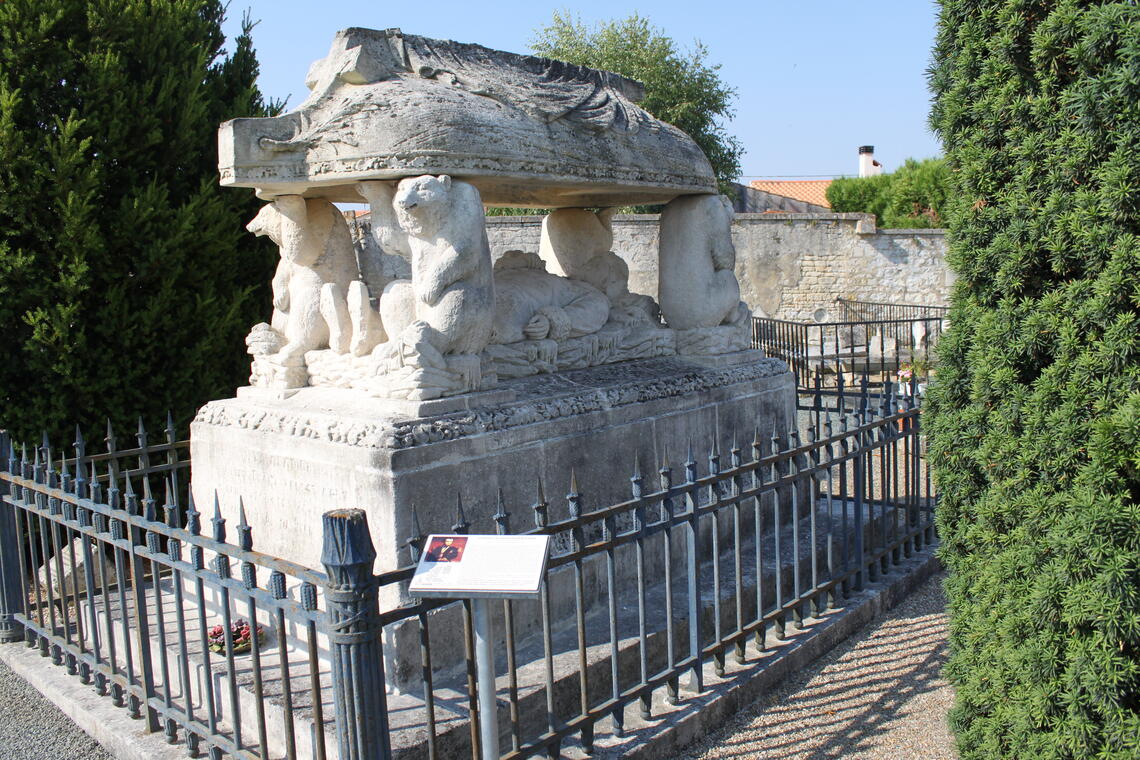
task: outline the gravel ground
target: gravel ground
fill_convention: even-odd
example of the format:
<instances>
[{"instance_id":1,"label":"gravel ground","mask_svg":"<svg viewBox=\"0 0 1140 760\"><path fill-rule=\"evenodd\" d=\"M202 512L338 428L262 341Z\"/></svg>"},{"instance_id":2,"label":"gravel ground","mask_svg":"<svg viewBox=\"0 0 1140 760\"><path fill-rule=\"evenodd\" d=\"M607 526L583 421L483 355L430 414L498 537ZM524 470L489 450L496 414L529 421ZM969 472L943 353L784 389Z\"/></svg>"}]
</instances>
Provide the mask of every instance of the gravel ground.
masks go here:
<instances>
[{"instance_id":1,"label":"gravel ground","mask_svg":"<svg viewBox=\"0 0 1140 760\"><path fill-rule=\"evenodd\" d=\"M741 711L724 729L701 740L682 760L745 758L764 760L822 760L826 758L848 758L862 760L956 760L953 738L946 724L946 714L953 701L953 691L940 674L947 655L945 601L942 589L943 572L926 581L884 617L876 619L816 663L772 693Z\"/></svg>"},{"instance_id":2,"label":"gravel ground","mask_svg":"<svg viewBox=\"0 0 1140 760\"><path fill-rule=\"evenodd\" d=\"M46 700L32 687L4 664L0 662L0 760L113 760L112 756L80 729L62 712Z\"/></svg>"}]
</instances>

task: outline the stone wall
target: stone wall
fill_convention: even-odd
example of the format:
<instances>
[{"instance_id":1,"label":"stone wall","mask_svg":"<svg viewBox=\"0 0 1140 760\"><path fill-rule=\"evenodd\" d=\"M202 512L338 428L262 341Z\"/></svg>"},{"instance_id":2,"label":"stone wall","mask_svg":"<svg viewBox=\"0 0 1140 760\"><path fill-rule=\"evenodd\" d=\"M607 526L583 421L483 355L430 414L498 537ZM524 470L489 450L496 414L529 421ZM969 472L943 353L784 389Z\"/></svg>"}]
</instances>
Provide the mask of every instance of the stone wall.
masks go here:
<instances>
[{"instance_id":1,"label":"stone wall","mask_svg":"<svg viewBox=\"0 0 1140 760\"><path fill-rule=\"evenodd\" d=\"M947 305L953 277L945 262L946 244L944 230L918 229L877 230L872 215L848 213L769 213L761 214L737 214L733 223L733 237L737 252L737 274L741 284L742 298L756 313L796 320L810 320L818 309L829 309L835 298L915 304ZM656 297L658 217L654 215L621 215L614 218L614 250L626 260L630 269L630 289ZM493 254L497 257L509 249L538 251L541 216L527 217L487 217L487 228Z\"/></svg>"}]
</instances>

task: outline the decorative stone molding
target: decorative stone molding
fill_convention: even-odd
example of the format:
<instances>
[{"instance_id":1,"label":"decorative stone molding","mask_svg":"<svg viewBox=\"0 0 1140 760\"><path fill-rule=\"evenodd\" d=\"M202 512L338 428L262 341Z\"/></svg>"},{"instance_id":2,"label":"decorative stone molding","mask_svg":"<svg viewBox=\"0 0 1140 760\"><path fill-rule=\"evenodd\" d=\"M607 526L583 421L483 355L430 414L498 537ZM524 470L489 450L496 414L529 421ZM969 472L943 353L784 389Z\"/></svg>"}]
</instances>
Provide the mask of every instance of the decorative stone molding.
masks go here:
<instances>
[{"instance_id":1,"label":"decorative stone molding","mask_svg":"<svg viewBox=\"0 0 1140 760\"><path fill-rule=\"evenodd\" d=\"M511 382L508 387L516 393L516 400L431 417L363 422L350 417L304 408L294 411L292 400L304 402L304 390L284 401L267 404L223 400L208 403L200 409L193 423L278 433L365 448L399 450L440 441L456 439L629 405L655 401L766 378L780 379L786 376L787 366L779 360L758 358L747 351L740 364L710 369L675 358L663 358L595 367L587 373L536 376ZM575 379L591 386L566 392L566 385L580 386Z\"/></svg>"}]
</instances>

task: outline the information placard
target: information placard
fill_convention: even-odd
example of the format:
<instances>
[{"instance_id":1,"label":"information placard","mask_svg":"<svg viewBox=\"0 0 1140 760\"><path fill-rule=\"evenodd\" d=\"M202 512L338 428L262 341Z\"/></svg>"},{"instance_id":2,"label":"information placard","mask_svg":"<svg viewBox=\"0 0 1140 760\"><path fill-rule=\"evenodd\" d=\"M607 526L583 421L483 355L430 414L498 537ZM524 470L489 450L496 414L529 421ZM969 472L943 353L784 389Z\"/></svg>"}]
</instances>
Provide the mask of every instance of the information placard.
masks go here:
<instances>
[{"instance_id":1,"label":"information placard","mask_svg":"<svg viewBox=\"0 0 1140 760\"><path fill-rule=\"evenodd\" d=\"M432 534L428 537L414 576L409 586L409 593L414 596L455 598L478 597L534 598L538 593L548 555L549 535L500 536L488 535Z\"/></svg>"}]
</instances>

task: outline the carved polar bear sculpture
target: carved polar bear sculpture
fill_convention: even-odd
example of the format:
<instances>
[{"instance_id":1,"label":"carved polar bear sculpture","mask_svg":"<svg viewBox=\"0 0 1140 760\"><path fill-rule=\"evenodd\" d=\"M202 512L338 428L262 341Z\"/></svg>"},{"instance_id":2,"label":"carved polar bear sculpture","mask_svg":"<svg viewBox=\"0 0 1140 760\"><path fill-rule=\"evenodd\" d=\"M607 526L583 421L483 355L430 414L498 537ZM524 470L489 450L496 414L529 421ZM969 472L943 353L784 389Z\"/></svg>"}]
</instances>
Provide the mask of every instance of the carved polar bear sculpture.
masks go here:
<instances>
[{"instance_id":1,"label":"carved polar bear sculpture","mask_svg":"<svg viewBox=\"0 0 1140 760\"><path fill-rule=\"evenodd\" d=\"M557 341L597 332L608 320L611 302L602 292L588 283L557 276L544 271L544 263L537 255L509 250L495 265L495 317L491 343L507 344L525 340L551 339Z\"/></svg>"},{"instance_id":2,"label":"carved polar bear sculpture","mask_svg":"<svg viewBox=\"0 0 1140 760\"><path fill-rule=\"evenodd\" d=\"M667 204L660 219L659 270L659 300L661 311L670 327L676 330L715 326L732 322L739 318L740 288L734 272L735 252L731 237L732 206L724 197L712 194L679 197Z\"/></svg>"},{"instance_id":3,"label":"carved polar bear sculpture","mask_svg":"<svg viewBox=\"0 0 1140 760\"><path fill-rule=\"evenodd\" d=\"M554 210L543 218L539 254L551 273L587 282L613 299L625 292L628 278L628 267L622 259L611 251L613 240L611 221L614 209L605 209L597 213L584 209L563 208Z\"/></svg>"},{"instance_id":4,"label":"carved polar bear sculpture","mask_svg":"<svg viewBox=\"0 0 1140 760\"><path fill-rule=\"evenodd\" d=\"M272 327L283 335L286 343L277 356L285 364L303 362L304 352L330 346L339 352L346 350L349 333L345 293L358 275L355 253L350 233L342 216L331 202L321 199L307 200L299 196L282 196L265 205L246 228L257 236L266 235L280 247L281 260L273 280L273 306Z\"/></svg>"},{"instance_id":5,"label":"carved polar bear sculpture","mask_svg":"<svg viewBox=\"0 0 1140 760\"><path fill-rule=\"evenodd\" d=\"M490 251L484 224L484 212L479 194L474 186L445 176L425 176L403 179L399 184L393 202L400 227L408 234L412 274L411 282L416 320L399 335L389 334L389 338L413 346L424 340L440 353L478 354L487 344L491 335L494 310L494 291ZM387 290L381 300L381 314L385 313L384 299L397 295ZM390 327L385 316L385 330Z\"/></svg>"}]
</instances>

